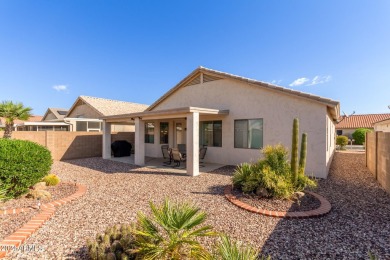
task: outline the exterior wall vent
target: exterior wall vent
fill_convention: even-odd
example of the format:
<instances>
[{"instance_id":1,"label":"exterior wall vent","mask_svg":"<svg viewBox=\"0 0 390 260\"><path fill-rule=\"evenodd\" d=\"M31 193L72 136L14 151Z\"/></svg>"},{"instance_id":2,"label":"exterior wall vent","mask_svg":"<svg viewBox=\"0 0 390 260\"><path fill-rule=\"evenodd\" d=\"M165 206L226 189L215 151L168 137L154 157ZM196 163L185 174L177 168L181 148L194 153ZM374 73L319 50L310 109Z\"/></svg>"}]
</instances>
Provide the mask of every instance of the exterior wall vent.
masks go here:
<instances>
[{"instance_id":1,"label":"exterior wall vent","mask_svg":"<svg viewBox=\"0 0 390 260\"><path fill-rule=\"evenodd\" d=\"M218 80L222 79L219 77L206 74L203 74L203 83L217 80Z\"/></svg>"},{"instance_id":2,"label":"exterior wall vent","mask_svg":"<svg viewBox=\"0 0 390 260\"><path fill-rule=\"evenodd\" d=\"M185 85L186 87L189 86L199 84L201 83L201 76L200 74L198 75L188 83Z\"/></svg>"}]
</instances>

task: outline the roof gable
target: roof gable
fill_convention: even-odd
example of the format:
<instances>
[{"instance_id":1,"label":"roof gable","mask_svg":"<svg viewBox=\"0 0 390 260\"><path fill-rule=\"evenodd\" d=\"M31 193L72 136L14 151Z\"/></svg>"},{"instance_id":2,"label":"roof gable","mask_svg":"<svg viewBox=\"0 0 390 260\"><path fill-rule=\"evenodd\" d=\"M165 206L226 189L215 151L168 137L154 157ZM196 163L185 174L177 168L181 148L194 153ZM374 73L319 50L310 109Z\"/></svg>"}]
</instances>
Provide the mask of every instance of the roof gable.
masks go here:
<instances>
[{"instance_id":1,"label":"roof gable","mask_svg":"<svg viewBox=\"0 0 390 260\"><path fill-rule=\"evenodd\" d=\"M388 113L386 114L366 114L346 116L342 116L340 120L341 120L336 126L337 129L345 129L366 128L373 128L373 124L379 121L390 119L390 114Z\"/></svg>"},{"instance_id":2,"label":"roof gable","mask_svg":"<svg viewBox=\"0 0 390 260\"><path fill-rule=\"evenodd\" d=\"M46 121L47 117L52 114L55 118L57 120L62 120L68 112L68 110L67 109L59 108L48 108L42 119L42 121ZM52 120L54 119L49 119Z\"/></svg>"},{"instance_id":3,"label":"roof gable","mask_svg":"<svg viewBox=\"0 0 390 260\"><path fill-rule=\"evenodd\" d=\"M122 114L140 112L144 111L148 106L148 105L141 104L114 100L101 98L86 96L79 96L67 113L66 117L68 117L78 105L83 104L87 105L93 110L98 113L100 117L105 116L117 115Z\"/></svg>"},{"instance_id":4,"label":"roof gable","mask_svg":"<svg viewBox=\"0 0 390 260\"><path fill-rule=\"evenodd\" d=\"M278 86L268 83L227 73L223 72L202 67L198 67L181 81L162 96L150 106L146 111L151 111L175 92L181 88L197 84L200 84L215 80L224 79L231 79L250 84L265 89L278 92L287 95L291 95L302 98L317 102L327 106L334 120L336 120L339 116L339 102L326 98L290 89Z\"/></svg>"}]
</instances>

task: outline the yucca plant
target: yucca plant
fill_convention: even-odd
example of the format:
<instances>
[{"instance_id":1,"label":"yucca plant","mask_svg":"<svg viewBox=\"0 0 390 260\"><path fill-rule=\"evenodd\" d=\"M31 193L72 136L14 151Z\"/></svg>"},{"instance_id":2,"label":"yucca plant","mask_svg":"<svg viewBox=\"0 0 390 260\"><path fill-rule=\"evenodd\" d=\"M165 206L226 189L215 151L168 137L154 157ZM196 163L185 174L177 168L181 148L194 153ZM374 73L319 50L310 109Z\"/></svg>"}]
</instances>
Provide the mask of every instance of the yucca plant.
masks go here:
<instances>
[{"instance_id":1,"label":"yucca plant","mask_svg":"<svg viewBox=\"0 0 390 260\"><path fill-rule=\"evenodd\" d=\"M184 203L172 204L167 198L162 205L158 206L150 202L150 206L152 211L152 216L148 217L142 213L138 213L138 219L135 231L134 230L136 248L134 252L143 259L210 259L210 255L204 247L197 241L201 237L207 237L216 235L211 226L198 226L204 223L206 216L206 212L201 212L199 208L192 204L185 202Z\"/></svg>"},{"instance_id":2,"label":"yucca plant","mask_svg":"<svg viewBox=\"0 0 390 260\"><path fill-rule=\"evenodd\" d=\"M258 259L258 256L259 252L253 248L249 246L244 246L242 243L238 242L233 242L228 235L221 235L221 239L217 245L216 246L216 251L213 257L214 260L254 260Z\"/></svg>"}]
</instances>

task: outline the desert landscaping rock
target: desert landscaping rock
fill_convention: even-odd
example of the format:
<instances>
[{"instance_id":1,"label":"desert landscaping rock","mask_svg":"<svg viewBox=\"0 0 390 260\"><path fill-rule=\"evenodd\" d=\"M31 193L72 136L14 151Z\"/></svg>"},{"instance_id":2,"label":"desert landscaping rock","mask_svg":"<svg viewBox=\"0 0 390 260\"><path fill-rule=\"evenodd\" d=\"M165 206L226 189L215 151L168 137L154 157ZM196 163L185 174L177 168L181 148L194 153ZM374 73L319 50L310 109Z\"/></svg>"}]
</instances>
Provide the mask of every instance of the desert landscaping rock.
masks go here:
<instances>
[{"instance_id":1,"label":"desert landscaping rock","mask_svg":"<svg viewBox=\"0 0 390 260\"><path fill-rule=\"evenodd\" d=\"M19 228L25 224L27 222L36 214L37 214L38 210L30 210L32 211L22 212L18 214L6 215L0 215L0 241L17 230Z\"/></svg>"},{"instance_id":2,"label":"desert landscaping rock","mask_svg":"<svg viewBox=\"0 0 390 260\"><path fill-rule=\"evenodd\" d=\"M323 217L312 219L278 219L251 213L238 208L225 199L223 192L225 186L231 183L231 177L234 167L226 167L195 177L190 177L179 174L158 171L105 160L98 158L83 159L64 162L54 162L53 169L63 181L76 181L88 187L87 194L72 202L58 208L53 217L42 226L35 234L24 242L28 245L35 245L42 250L31 252L14 252L7 255L7 259L87 259L85 244L87 238L92 238L108 226L119 223L128 223L135 220L138 211L150 213L148 201L160 203L167 197L175 201L189 200L195 203L208 214L206 223L214 226L216 231L225 232L233 238L262 250L264 255L271 255L273 259L368 259L368 251L382 259L390 259L390 197L375 181L364 165L364 155L360 154L336 153L328 179L320 181L316 192L329 200L333 207L331 212Z\"/></svg>"},{"instance_id":3,"label":"desert landscaping rock","mask_svg":"<svg viewBox=\"0 0 390 260\"><path fill-rule=\"evenodd\" d=\"M55 186L46 186L45 190L49 192L51 195L51 199L49 200L42 200L41 203L45 203L63 198L64 198L71 195L76 192L77 188L73 183L66 183L62 182ZM9 200L3 203L0 203L0 210L20 208L24 208L35 207L37 206L37 201L34 199L30 198L26 198L26 196L23 196L17 199Z\"/></svg>"}]
</instances>

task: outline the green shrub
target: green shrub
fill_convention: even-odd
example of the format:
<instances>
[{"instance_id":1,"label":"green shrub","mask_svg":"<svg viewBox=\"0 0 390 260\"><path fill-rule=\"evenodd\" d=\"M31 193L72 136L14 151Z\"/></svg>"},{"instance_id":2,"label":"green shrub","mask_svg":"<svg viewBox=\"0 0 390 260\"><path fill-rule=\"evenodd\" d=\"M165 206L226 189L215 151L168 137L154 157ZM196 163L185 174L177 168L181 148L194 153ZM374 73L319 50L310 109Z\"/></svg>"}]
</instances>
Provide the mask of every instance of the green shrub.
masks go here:
<instances>
[{"instance_id":1,"label":"green shrub","mask_svg":"<svg viewBox=\"0 0 390 260\"><path fill-rule=\"evenodd\" d=\"M240 189L245 193L257 193L258 189L261 188L265 189L267 193L270 197L281 198L289 198L297 191L301 191L308 187L316 187L316 182L304 174L303 169L300 169L296 181L292 173L290 164L287 159L288 157L288 150L282 145L279 144L274 146L267 146L261 151L264 155L264 159L260 160L254 164L245 163L238 166L232 178L233 186Z\"/></svg>"},{"instance_id":2,"label":"green shrub","mask_svg":"<svg viewBox=\"0 0 390 260\"><path fill-rule=\"evenodd\" d=\"M371 130L366 128L359 128L355 130L355 131L352 135L353 139L355 140L355 144L360 145L362 145L365 141L365 136L367 132L371 132Z\"/></svg>"},{"instance_id":3,"label":"green shrub","mask_svg":"<svg viewBox=\"0 0 390 260\"><path fill-rule=\"evenodd\" d=\"M29 141L6 139L0 139L0 180L7 189L7 197L16 197L26 192L28 188L41 180L50 170L52 162L50 151L44 147L35 143Z\"/></svg>"},{"instance_id":4,"label":"green shrub","mask_svg":"<svg viewBox=\"0 0 390 260\"><path fill-rule=\"evenodd\" d=\"M348 137L346 136L337 136L336 139L336 145L339 145L341 150L344 150L346 145L348 144Z\"/></svg>"},{"instance_id":5,"label":"green shrub","mask_svg":"<svg viewBox=\"0 0 390 260\"><path fill-rule=\"evenodd\" d=\"M128 225L114 225L116 226L109 227L105 230L104 234L98 234L95 240L88 240L87 243L88 252L90 259L94 260L117 259L136 259L136 254L132 252L134 249L134 236L132 232L134 226Z\"/></svg>"},{"instance_id":6,"label":"green shrub","mask_svg":"<svg viewBox=\"0 0 390 260\"><path fill-rule=\"evenodd\" d=\"M47 186L56 186L60 181L59 177L54 174L50 174L46 176L41 180L46 183Z\"/></svg>"}]
</instances>

